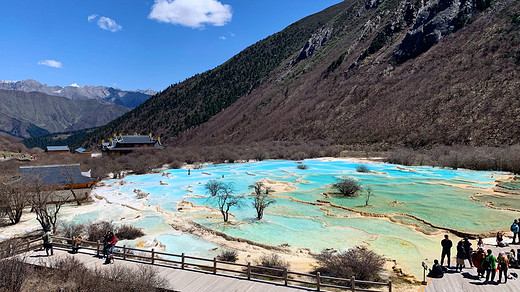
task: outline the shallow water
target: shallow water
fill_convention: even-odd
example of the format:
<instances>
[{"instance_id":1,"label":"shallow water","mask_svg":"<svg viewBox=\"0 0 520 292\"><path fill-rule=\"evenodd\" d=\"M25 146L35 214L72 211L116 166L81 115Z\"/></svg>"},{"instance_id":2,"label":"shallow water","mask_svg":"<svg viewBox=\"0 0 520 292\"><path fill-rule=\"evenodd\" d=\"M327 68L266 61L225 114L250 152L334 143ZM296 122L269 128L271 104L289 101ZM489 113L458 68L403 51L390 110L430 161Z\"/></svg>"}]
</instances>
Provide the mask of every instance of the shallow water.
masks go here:
<instances>
[{"instance_id":1,"label":"shallow water","mask_svg":"<svg viewBox=\"0 0 520 292\"><path fill-rule=\"evenodd\" d=\"M233 183L236 194L251 194L248 186L261 179L290 182L297 190L289 192L276 194L315 204L318 199L325 200L337 205L364 212L386 214L402 224L392 222L386 218L360 217L358 213L329 206L320 206L302 203L286 198L277 198L275 204L269 207L262 221L255 220L255 211L251 205L251 197L246 198L241 209L232 209L232 225L221 223L222 219L202 216L193 221L231 235L271 245L289 244L290 246L308 248L315 252L328 248L344 250L357 245L366 244L379 253L397 260L416 276L421 275L420 262L438 257L441 230L402 214L409 214L437 226L472 233L480 233L506 229L512 219L518 217L515 212L493 209L480 202L471 199L476 193L490 192L495 180L505 173L444 169L429 167L405 167L391 164L375 163L364 164L374 173L359 173L354 169L361 164L347 161L304 160L309 169L301 170L294 161L267 161L236 164L209 165L201 169L191 170L191 176L183 169L167 170L168 177L161 174L130 176L123 179L124 183L94 190L112 202L121 204L158 206L171 213L178 214L177 203L184 199L198 205L216 206L214 202L206 197L194 197L207 195L203 185L212 179L219 179L226 183ZM217 246L192 236L178 234L164 222L159 212L145 211L141 218L133 218L133 224L144 228L171 252L197 253L213 257ZM370 200L370 206L365 207L365 196L350 198L335 196L326 197L322 194L330 190L329 186L342 176L356 178L363 187L371 186L374 195ZM137 200L134 192L135 188L150 194L146 199ZM76 220L92 219L96 214L81 215ZM334 216L328 216L327 211Z\"/></svg>"}]
</instances>

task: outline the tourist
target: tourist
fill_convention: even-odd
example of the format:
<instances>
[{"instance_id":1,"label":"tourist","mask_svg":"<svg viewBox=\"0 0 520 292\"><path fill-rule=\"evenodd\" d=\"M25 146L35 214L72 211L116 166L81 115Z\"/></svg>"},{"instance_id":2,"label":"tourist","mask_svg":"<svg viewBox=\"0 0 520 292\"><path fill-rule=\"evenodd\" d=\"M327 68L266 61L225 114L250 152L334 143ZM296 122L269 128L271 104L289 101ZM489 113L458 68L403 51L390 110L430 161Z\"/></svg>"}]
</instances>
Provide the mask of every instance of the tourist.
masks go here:
<instances>
[{"instance_id":1,"label":"tourist","mask_svg":"<svg viewBox=\"0 0 520 292\"><path fill-rule=\"evenodd\" d=\"M477 269L477 275L480 279L480 277L484 277L484 270L482 266L483 261L486 256L483 248L478 248L477 252L473 253L471 256L473 263L473 264Z\"/></svg>"},{"instance_id":2,"label":"tourist","mask_svg":"<svg viewBox=\"0 0 520 292\"><path fill-rule=\"evenodd\" d=\"M518 268L518 262L515 254L515 250L513 249L511 249L511 250L507 256L508 256L509 262L509 267L512 268Z\"/></svg>"},{"instance_id":3,"label":"tourist","mask_svg":"<svg viewBox=\"0 0 520 292\"><path fill-rule=\"evenodd\" d=\"M452 241L450 240L448 235L446 234L441 242L442 249L441 256L441 263L440 265L442 266L444 261L444 257L447 256L447 264L448 268L450 267L451 251L452 245Z\"/></svg>"},{"instance_id":4,"label":"tourist","mask_svg":"<svg viewBox=\"0 0 520 292\"><path fill-rule=\"evenodd\" d=\"M483 241L482 237L478 237L477 246L477 248L481 248L485 250L485 245Z\"/></svg>"},{"instance_id":5,"label":"tourist","mask_svg":"<svg viewBox=\"0 0 520 292\"><path fill-rule=\"evenodd\" d=\"M496 272L497 265L497 261L496 257L492 255L492 250L488 248L487 252L488 254L484 260L482 265L486 272L486 279L484 283L488 283L491 275L491 281L494 282L494 280Z\"/></svg>"},{"instance_id":6,"label":"tourist","mask_svg":"<svg viewBox=\"0 0 520 292\"><path fill-rule=\"evenodd\" d=\"M500 252L498 257L497 260L497 264L499 272L499 278L498 283L500 283L502 278L502 273L504 276L504 283L507 283L507 273L508 269L509 261L506 254L504 252Z\"/></svg>"},{"instance_id":7,"label":"tourist","mask_svg":"<svg viewBox=\"0 0 520 292\"><path fill-rule=\"evenodd\" d=\"M498 247L504 247L509 245L503 241L503 233L499 231L498 233L497 231L496 242Z\"/></svg>"},{"instance_id":8,"label":"tourist","mask_svg":"<svg viewBox=\"0 0 520 292\"><path fill-rule=\"evenodd\" d=\"M439 262L436 258L434 261L434 264L430 270L428 277L433 278L442 278L444 274L444 272L441 265L439 265Z\"/></svg>"},{"instance_id":9,"label":"tourist","mask_svg":"<svg viewBox=\"0 0 520 292\"><path fill-rule=\"evenodd\" d=\"M73 241L72 253L74 253L74 254L78 252L78 251L81 246L82 241L83 243L83 238L80 236L79 236L73 239Z\"/></svg>"},{"instance_id":10,"label":"tourist","mask_svg":"<svg viewBox=\"0 0 520 292\"><path fill-rule=\"evenodd\" d=\"M44 234L42 236L43 242L43 246L46 252L47 256L49 256L49 249L52 257L53 254L53 242L52 237L53 239L53 234L48 227L44 230Z\"/></svg>"},{"instance_id":11,"label":"tourist","mask_svg":"<svg viewBox=\"0 0 520 292\"><path fill-rule=\"evenodd\" d=\"M113 258L113 252L117 239L113 232L109 231L107 234L106 243L106 247L105 245L106 251L106 258L105 262L106 264L110 263Z\"/></svg>"},{"instance_id":12,"label":"tourist","mask_svg":"<svg viewBox=\"0 0 520 292\"><path fill-rule=\"evenodd\" d=\"M513 235L512 244L515 244L516 242L517 237L520 231L519 221L516 218L509 229L513 232ZM518 238L519 242L520 242L520 237L519 240Z\"/></svg>"},{"instance_id":13,"label":"tourist","mask_svg":"<svg viewBox=\"0 0 520 292\"><path fill-rule=\"evenodd\" d=\"M463 240L460 240L457 245L456 265L456 271L460 269L461 272L464 265L464 261L466 258L464 244Z\"/></svg>"},{"instance_id":14,"label":"tourist","mask_svg":"<svg viewBox=\"0 0 520 292\"><path fill-rule=\"evenodd\" d=\"M473 250L472 249L472 245L468 238L466 236L464 239L464 250L466 258L469 262L470 263L470 267L473 267L471 259L471 255Z\"/></svg>"}]
</instances>

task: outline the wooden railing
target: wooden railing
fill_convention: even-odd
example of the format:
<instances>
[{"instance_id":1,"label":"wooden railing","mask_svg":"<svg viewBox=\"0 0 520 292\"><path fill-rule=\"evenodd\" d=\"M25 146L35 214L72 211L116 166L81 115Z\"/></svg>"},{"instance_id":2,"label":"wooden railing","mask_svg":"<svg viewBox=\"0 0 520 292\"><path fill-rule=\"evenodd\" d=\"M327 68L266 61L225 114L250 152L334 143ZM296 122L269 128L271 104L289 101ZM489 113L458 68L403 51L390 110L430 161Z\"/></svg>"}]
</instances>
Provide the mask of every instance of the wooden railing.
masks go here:
<instances>
[{"instance_id":1,"label":"wooden railing","mask_svg":"<svg viewBox=\"0 0 520 292\"><path fill-rule=\"evenodd\" d=\"M385 292L382 290L373 290L387 288L389 292L392 292L392 282L379 282L356 280L353 276L351 279L322 276L319 272L315 274L293 272L286 269L273 268L258 266L254 266L250 263L244 264L217 260L216 258L211 259L192 256L184 254L174 254L155 251L155 249L148 250L115 245L114 254L117 258L125 260L132 260L171 268L178 267L182 269L196 268L217 274L224 272L219 274L224 274L243 277L247 278L248 280L255 279L274 281L279 284L287 285L302 286L308 288L314 288L318 291L324 291L323 288L330 288L341 289L350 291L377 292ZM96 256L101 256L103 252L103 244L99 241L95 242L83 240L81 244L80 250L86 250L94 252ZM72 247L73 239L55 236L54 239L54 246L68 249ZM33 248L30 243L26 243L26 247L22 250L27 251ZM42 239L30 241L33 243ZM41 242L37 247L42 247ZM372 287L370 290L366 287Z\"/></svg>"}]
</instances>

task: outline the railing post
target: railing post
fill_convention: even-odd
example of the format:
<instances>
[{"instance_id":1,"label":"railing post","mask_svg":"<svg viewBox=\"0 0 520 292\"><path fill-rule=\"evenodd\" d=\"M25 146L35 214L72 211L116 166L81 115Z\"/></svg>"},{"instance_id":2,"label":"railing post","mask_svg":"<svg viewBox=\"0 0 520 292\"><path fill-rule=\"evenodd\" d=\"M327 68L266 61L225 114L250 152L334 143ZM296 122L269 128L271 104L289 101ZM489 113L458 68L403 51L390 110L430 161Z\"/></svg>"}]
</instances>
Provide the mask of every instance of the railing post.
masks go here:
<instances>
[{"instance_id":1,"label":"railing post","mask_svg":"<svg viewBox=\"0 0 520 292\"><path fill-rule=\"evenodd\" d=\"M250 262L248 262L247 267L247 279L250 280L251 278L251 266Z\"/></svg>"},{"instance_id":2,"label":"railing post","mask_svg":"<svg viewBox=\"0 0 520 292\"><path fill-rule=\"evenodd\" d=\"M124 245L123 248L123 259L126 260L126 245Z\"/></svg>"},{"instance_id":3,"label":"railing post","mask_svg":"<svg viewBox=\"0 0 520 292\"><path fill-rule=\"evenodd\" d=\"M320 272L317 272L316 277L316 290L319 291L320 291L321 280L320 277Z\"/></svg>"},{"instance_id":4,"label":"railing post","mask_svg":"<svg viewBox=\"0 0 520 292\"><path fill-rule=\"evenodd\" d=\"M216 274L217 272L217 264L216 257L214 257L213 260L213 274Z\"/></svg>"},{"instance_id":5,"label":"railing post","mask_svg":"<svg viewBox=\"0 0 520 292\"><path fill-rule=\"evenodd\" d=\"M356 277L352 276L351 281L351 291L355 291L355 278Z\"/></svg>"},{"instance_id":6,"label":"railing post","mask_svg":"<svg viewBox=\"0 0 520 292\"><path fill-rule=\"evenodd\" d=\"M97 251L97 257L101 256L100 255L100 243L98 239L97 241L96 247Z\"/></svg>"},{"instance_id":7,"label":"railing post","mask_svg":"<svg viewBox=\"0 0 520 292\"><path fill-rule=\"evenodd\" d=\"M155 255L154 248L152 248L151 253L151 260L152 266L155 262Z\"/></svg>"},{"instance_id":8,"label":"railing post","mask_svg":"<svg viewBox=\"0 0 520 292\"><path fill-rule=\"evenodd\" d=\"M390 279L388 283L389 291L390 292L392 292L392 282Z\"/></svg>"},{"instance_id":9,"label":"railing post","mask_svg":"<svg viewBox=\"0 0 520 292\"><path fill-rule=\"evenodd\" d=\"M183 252L181 255L181 269L184 269L185 267L185 255Z\"/></svg>"},{"instance_id":10,"label":"railing post","mask_svg":"<svg viewBox=\"0 0 520 292\"><path fill-rule=\"evenodd\" d=\"M285 267L283 272L284 284L286 287L288 284L288 269Z\"/></svg>"}]
</instances>

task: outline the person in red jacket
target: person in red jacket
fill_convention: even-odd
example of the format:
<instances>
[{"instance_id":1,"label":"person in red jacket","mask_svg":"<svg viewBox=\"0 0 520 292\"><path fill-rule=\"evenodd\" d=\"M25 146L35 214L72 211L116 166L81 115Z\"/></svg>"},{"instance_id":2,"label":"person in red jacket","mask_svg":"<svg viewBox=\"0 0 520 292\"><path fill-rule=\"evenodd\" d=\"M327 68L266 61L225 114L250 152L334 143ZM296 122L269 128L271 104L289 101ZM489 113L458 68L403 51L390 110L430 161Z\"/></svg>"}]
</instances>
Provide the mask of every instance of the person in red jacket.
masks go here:
<instances>
[{"instance_id":1,"label":"person in red jacket","mask_svg":"<svg viewBox=\"0 0 520 292\"><path fill-rule=\"evenodd\" d=\"M482 263L486 255L485 256L485 252L483 248L479 248L476 252L471 255L471 257L473 264L477 269L477 275L480 279L480 277L484 277L484 273L485 271L483 267L482 268Z\"/></svg>"},{"instance_id":2,"label":"person in red jacket","mask_svg":"<svg viewBox=\"0 0 520 292\"><path fill-rule=\"evenodd\" d=\"M105 236L104 238L105 246L105 251L106 259L105 263L110 263L110 262L113 257L113 250L117 241L117 239L113 232L109 231Z\"/></svg>"}]
</instances>

